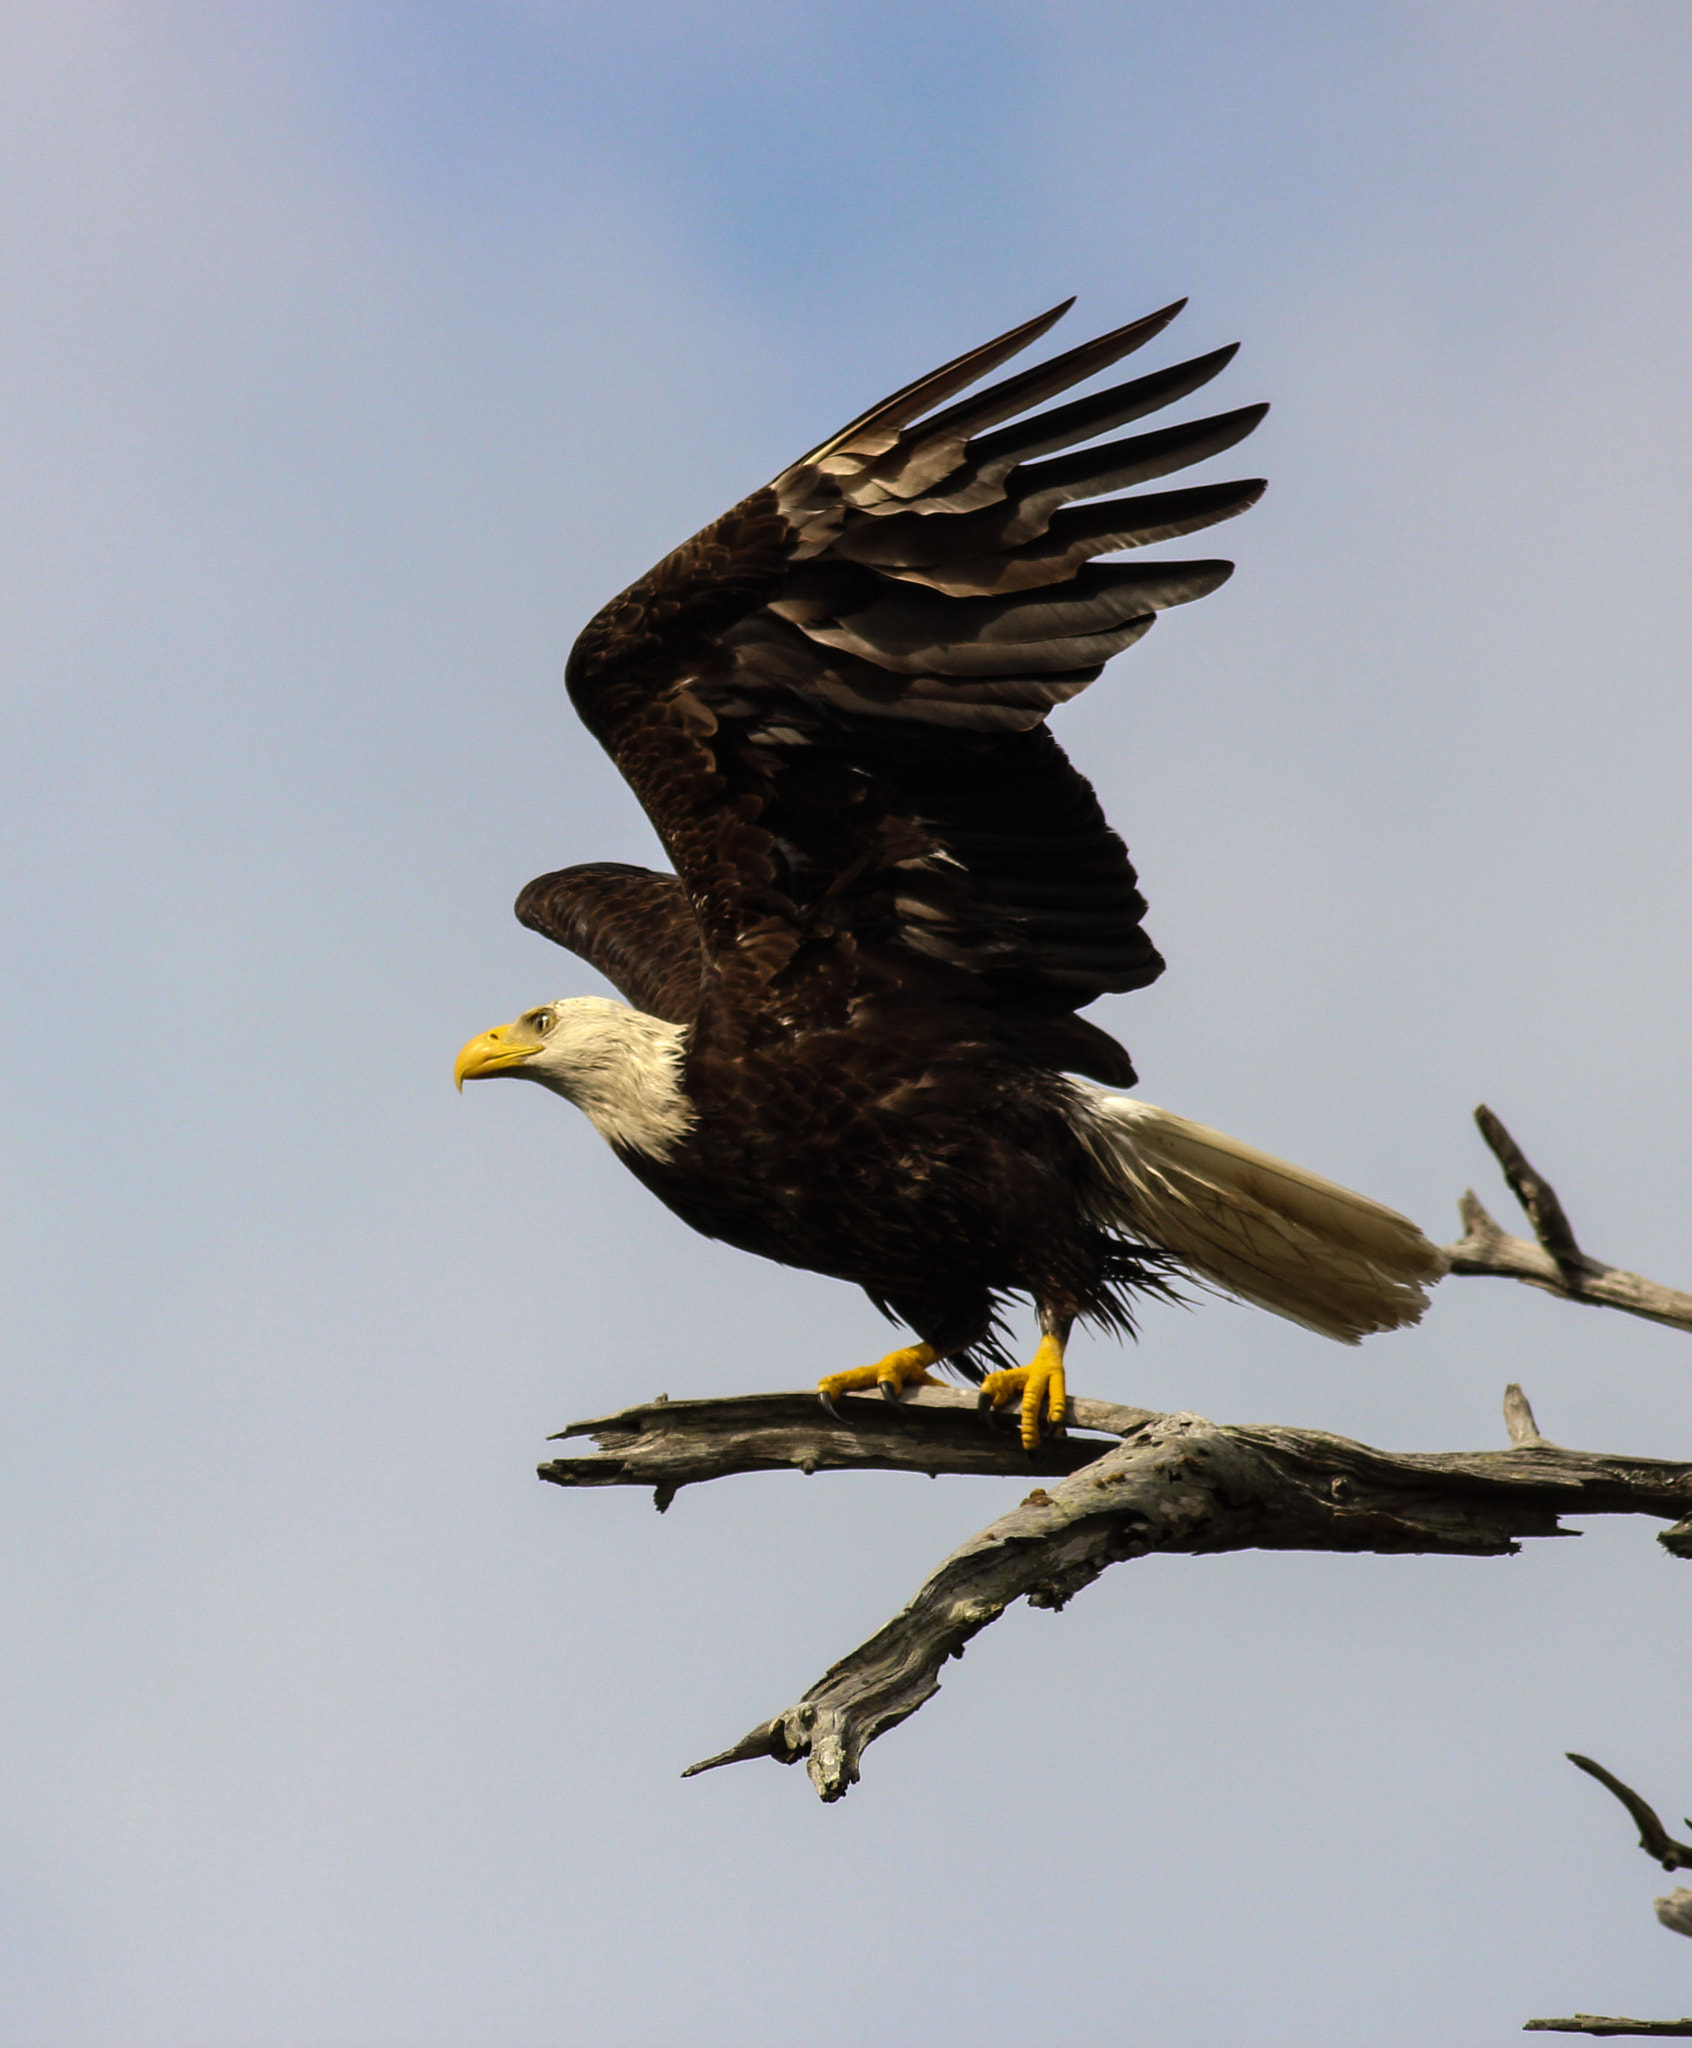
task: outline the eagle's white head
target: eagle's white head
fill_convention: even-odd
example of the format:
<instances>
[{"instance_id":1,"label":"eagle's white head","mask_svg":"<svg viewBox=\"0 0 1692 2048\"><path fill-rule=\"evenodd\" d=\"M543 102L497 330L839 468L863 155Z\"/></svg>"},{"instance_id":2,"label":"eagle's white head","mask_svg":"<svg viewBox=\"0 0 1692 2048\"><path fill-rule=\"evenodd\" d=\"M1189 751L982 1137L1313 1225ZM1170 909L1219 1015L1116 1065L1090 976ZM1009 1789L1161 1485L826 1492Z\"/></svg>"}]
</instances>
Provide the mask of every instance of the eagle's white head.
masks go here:
<instances>
[{"instance_id":1,"label":"eagle's white head","mask_svg":"<svg viewBox=\"0 0 1692 2048\"><path fill-rule=\"evenodd\" d=\"M465 1079L511 1074L539 1082L578 1105L610 1144L660 1160L667 1158L692 1127L697 1114L681 1083L687 1030L610 999L589 996L566 999L538 1006L470 1041L459 1054L453 1077L461 1090Z\"/></svg>"}]
</instances>

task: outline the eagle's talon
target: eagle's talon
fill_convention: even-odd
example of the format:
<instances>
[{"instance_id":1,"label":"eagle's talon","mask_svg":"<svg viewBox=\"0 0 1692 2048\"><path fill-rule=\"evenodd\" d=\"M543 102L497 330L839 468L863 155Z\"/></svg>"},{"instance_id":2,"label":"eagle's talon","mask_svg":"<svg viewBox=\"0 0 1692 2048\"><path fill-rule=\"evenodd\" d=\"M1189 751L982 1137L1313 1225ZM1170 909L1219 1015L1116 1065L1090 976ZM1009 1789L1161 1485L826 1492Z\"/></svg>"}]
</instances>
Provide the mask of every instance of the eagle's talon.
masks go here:
<instances>
[{"instance_id":1,"label":"eagle's talon","mask_svg":"<svg viewBox=\"0 0 1692 2048\"><path fill-rule=\"evenodd\" d=\"M1000 1419L1003 1411L990 1392L984 1387L978 1394L977 1405L978 1411L983 1417L987 1426L992 1432L1000 1434L1006 1433L1010 1427L1009 1423Z\"/></svg>"},{"instance_id":2,"label":"eagle's talon","mask_svg":"<svg viewBox=\"0 0 1692 2048\"><path fill-rule=\"evenodd\" d=\"M898 1402L908 1386L934 1383L927 1369L939 1357L932 1347L919 1343L898 1349L874 1364L826 1376L818 1383L818 1394L823 1406L838 1419L844 1420L833 1406L833 1398L845 1392L869 1392L879 1389L885 1399Z\"/></svg>"},{"instance_id":3,"label":"eagle's talon","mask_svg":"<svg viewBox=\"0 0 1692 2048\"><path fill-rule=\"evenodd\" d=\"M1033 1452L1047 1434L1060 1434L1068 1410L1063 1360L1065 1347L1056 1335L1046 1334L1030 1366L994 1372L983 1383L979 1400L995 1411L1008 1408L1014 1400L1020 1407L1020 1437L1025 1450Z\"/></svg>"}]
</instances>

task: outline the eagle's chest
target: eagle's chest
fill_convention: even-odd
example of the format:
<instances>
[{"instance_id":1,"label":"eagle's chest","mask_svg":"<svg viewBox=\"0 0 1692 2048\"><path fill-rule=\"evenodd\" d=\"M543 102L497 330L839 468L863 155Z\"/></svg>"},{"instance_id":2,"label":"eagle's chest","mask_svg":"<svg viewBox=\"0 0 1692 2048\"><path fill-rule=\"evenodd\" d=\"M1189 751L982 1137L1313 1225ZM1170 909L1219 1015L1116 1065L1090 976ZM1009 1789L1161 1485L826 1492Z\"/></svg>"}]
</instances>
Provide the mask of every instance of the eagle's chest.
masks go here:
<instances>
[{"instance_id":1,"label":"eagle's chest","mask_svg":"<svg viewBox=\"0 0 1692 2048\"><path fill-rule=\"evenodd\" d=\"M922 1247L999 1235L1003 1203L1020 1199L1035 1159L1051 1157L1050 1112L1017 1087L1017 1077L978 1060L896 1061L841 1037L735 1057L691 1062L687 1083L696 1118L685 1140L664 1161L625 1159L642 1180L692 1227L756 1253L853 1276L868 1262L923 1257Z\"/></svg>"}]
</instances>

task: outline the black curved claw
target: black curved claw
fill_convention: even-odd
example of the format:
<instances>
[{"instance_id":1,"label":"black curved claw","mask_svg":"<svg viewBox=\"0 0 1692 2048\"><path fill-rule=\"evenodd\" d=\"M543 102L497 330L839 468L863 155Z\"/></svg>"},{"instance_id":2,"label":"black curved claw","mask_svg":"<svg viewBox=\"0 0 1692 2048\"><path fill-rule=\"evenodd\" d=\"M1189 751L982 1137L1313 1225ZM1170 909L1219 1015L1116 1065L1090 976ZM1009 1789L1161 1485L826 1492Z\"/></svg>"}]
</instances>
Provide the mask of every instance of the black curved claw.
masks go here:
<instances>
[{"instance_id":1,"label":"black curved claw","mask_svg":"<svg viewBox=\"0 0 1692 2048\"><path fill-rule=\"evenodd\" d=\"M838 1421L843 1420L832 1399L826 1391L819 1388L818 1393L819 1402L826 1412L834 1419Z\"/></svg>"},{"instance_id":2,"label":"black curved claw","mask_svg":"<svg viewBox=\"0 0 1692 2048\"><path fill-rule=\"evenodd\" d=\"M899 1403L903 1397L903 1389L896 1381L889 1379L882 1379L877 1382L880 1391L887 1402Z\"/></svg>"},{"instance_id":3,"label":"black curved claw","mask_svg":"<svg viewBox=\"0 0 1692 2048\"><path fill-rule=\"evenodd\" d=\"M994 1405L989 1394L983 1392L978 1395L977 1407L979 1412L985 1417L988 1427L998 1433L1005 1433L1009 1426L1008 1420L1002 1423L999 1418L1007 1413L1005 1408Z\"/></svg>"}]
</instances>

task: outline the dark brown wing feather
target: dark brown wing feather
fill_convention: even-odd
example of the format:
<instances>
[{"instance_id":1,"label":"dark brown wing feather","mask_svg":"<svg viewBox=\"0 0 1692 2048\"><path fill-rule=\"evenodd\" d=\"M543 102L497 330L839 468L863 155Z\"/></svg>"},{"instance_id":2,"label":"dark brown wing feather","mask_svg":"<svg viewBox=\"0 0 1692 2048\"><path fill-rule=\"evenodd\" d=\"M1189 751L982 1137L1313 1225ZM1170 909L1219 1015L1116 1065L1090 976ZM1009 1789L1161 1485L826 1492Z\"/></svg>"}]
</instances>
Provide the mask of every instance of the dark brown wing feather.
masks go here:
<instances>
[{"instance_id":1,"label":"dark brown wing feather","mask_svg":"<svg viewBox=\"0 0 1692 2048\"><path fill-rule=\"evenodd\" d=\"M518 921L584 958L639 1009L673 1023L692 1024L697 1014L703 962L698 923L678 877L618 863L591 863L543 876L527 885L514 905Z\"/></svg>"},{"instance_id":2,"label":"dark brown wing feather","mask_svg":"<svg viewBox=\"0 0 1692 2048\"><path fill-rule=\"evenodd\" d=\"M1025 418L1028 409L1102 370L1162 330L1179 304L970 396L945 402L1047 329L1059 307L887 399L672 554L601 612L577 641L567 673L572 700L641 800L677 870L711 983L790 1025L841 1016L866 990L914 992L991 1009L1031 1055L1117 1081L1132 1072L1115 1043L1068 1014L1105 991L1140 988L1161 972L1126 849L1043 723L1051 708L1081 691L1166 608L1212 591L1232 568L1217 560L1097 565L1095 557L1197 531L1255 503L1261 482L1203 486L1067 507L1160 478L1233 445L1259 423L1261 406L1074 450L1202 386L1232 358L1228 348ZM562 912L539 908L569 876L530 886L524 919L593 959L625 989L671 981L630 962L648 942L624 895L571 882Z\"/></svg>"}]
</instances>

